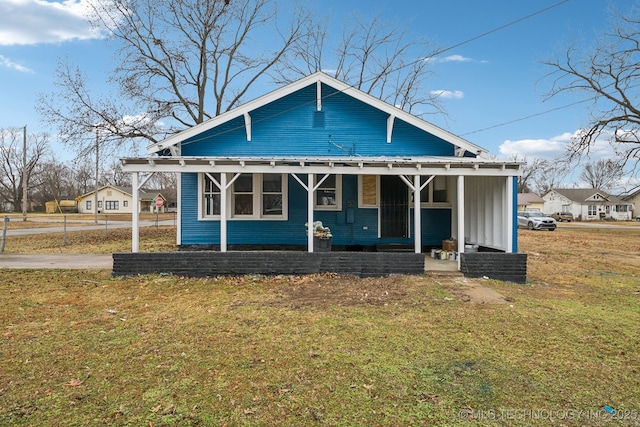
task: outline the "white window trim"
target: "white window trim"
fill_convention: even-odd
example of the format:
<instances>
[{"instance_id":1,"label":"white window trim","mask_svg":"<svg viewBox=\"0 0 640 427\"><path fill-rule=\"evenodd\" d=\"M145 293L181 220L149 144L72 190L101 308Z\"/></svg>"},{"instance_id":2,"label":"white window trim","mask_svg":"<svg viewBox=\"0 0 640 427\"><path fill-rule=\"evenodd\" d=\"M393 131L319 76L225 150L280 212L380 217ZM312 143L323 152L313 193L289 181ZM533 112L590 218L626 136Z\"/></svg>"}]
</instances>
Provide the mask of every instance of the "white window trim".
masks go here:
<instances>
[{"instance_id":1,"label":"white window trim","mask_svg":"<svg viewBox=\"0 0 640 427\"><path fill-rule=\"evenodd\" d=\"M447 190L449 202L433 202L433 187L431 182L427 188L429 188L430 194L429 202L421 201L421 208L451 208L452 204L451 200L453 200L455 195L455 184L450 177L445 177L447 180ZM365 204L363 199L364 195L363 180L362 175L358 175L358 208L378 208L380 204L380 176L376 175L376 200L375 205L369 204ZM409 203L410 209L414 207L413 194L407 186L407 190L409 193ZM425 175L421 179L421 184L429 177Z\"/></svg>"},{"instance_id":2,"label":"white window trim","mask_svg":"<svg viewBox=\"0 0 640 427\"><path fill-rule=\"evenodd\" d=\"M314 193L314 210L323 211L342 211L342 174L335 174L336 180L336 205L319 205L317 202L317 198ZM316 175L317 182L319 181L325 176L321 173Z\"/></svg>"},{"instance_id":3,"label":"white window trim","mask_svg":"<svg viewBox=\"0 0 640 427\"><path fill-rule=\"evenodd\" d=\"M452 177L444 176L446 183L446 187L448 202L434 202L433 191L435 183L435 178L425 187L429 189L429 202L421 200L420 204L421 208L451 208L452 204L451 200L455 197L455 182ZM411 196L410 203L410 207L414 207L414 203ZM425 181L426 175L421 178L421 183Z\"/></svg>"},{"instance_id":4,"label":"white window trim","mask_svg":"<svg viewBox=\"0 0 640 427\"><path fill-rule=\"evenodd\" d=\"M262 215L262 178L263 174L259 173L254 173L252 177L253 179L253 214L249 215L235 215L233 212L233 184L226 190L227 203L227 207L226 211L228 220L241 220L284 221L288 220L288 174L285 173L281 174L282 178L282 194L283 200L282 215ZM205 216L203 207L204 199L204 173L198 173L198 221L220 221L220 215L215 215ZM231 177L228 173L228 181Z\"/></svg>"}]
</instances>

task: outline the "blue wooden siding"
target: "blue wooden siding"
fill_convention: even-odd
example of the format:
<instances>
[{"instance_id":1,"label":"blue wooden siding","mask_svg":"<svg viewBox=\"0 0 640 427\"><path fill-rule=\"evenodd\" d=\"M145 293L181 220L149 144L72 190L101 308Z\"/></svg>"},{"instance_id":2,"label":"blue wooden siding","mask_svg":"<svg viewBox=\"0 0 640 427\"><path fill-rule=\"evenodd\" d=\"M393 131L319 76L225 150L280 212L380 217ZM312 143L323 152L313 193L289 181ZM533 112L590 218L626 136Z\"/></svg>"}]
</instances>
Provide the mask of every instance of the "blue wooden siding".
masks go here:
<instances>
[{"instance_id":1,"label":"blue wooden siding","mask_svg":"<svg viewBox=\"0 0 640 427\"><path fill-rule=\"evenodd\" d=\"M306 192L295 179L289 177L288 207L289 211L288 220L228 220L228 244L290 244L307 245L307 240L304 225L307 221ZM413 244L413 238L403 239L378 239L378 208L357 208L358 195L357 175L343 176L342 211L315 211L314 219L319 220L331 228L334 244L343 246L358 245L368 246L380 243L400 243ZM205 220L198 220L198 199L193 195L198 194L197 173L182 174L182 245L219 244L220 232L219 221ZM451 236L451 209L422 209L422 241L424 246L439 246L443 240ZM411 221L414 214L410 211Z\"/></svg>"},{"instance_id":2,"label":"blue wooden siding","mask_svg":"<svg viewBox=\"0 0 640 427\"><path fill-rule=\"evenodd\" d=\"M387 114L323 84L322 112L316 112L316 86L314 84L251 112L252 128L252 140L247 142L244 117L239 117L190 139L182 143L182 154L188 156L289 156L293 155L308 156L383 156L424 155L449 156L454 154L454 147L449 143L428 133L418 129L399 119L395 119L392 142L386 143L387 127ZM322 117L323 126L318 126L319 121L313 121L319 113Z\"/></svg>"}]
</instances>

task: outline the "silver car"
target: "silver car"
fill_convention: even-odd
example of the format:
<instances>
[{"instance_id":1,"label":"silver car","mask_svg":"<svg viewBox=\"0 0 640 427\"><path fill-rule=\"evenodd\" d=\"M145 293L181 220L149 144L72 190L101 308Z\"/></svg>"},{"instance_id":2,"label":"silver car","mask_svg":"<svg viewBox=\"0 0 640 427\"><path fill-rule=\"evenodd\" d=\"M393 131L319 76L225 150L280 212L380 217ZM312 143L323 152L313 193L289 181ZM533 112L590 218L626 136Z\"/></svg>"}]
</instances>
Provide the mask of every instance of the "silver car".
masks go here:
<instances>
[{"instance_id":1,"label":"silver car","mask_svg":"<svg viewBox=\"0 0 640 427\"><path fill-rule=\"evenodd\" d=\"M552 231L556 229L557 225L555 219L551 218L540 212L528 211L519 211L518 214L518 227L526 228L530 230L539 230L546 229Z\"/></svg>"}]
</instances>

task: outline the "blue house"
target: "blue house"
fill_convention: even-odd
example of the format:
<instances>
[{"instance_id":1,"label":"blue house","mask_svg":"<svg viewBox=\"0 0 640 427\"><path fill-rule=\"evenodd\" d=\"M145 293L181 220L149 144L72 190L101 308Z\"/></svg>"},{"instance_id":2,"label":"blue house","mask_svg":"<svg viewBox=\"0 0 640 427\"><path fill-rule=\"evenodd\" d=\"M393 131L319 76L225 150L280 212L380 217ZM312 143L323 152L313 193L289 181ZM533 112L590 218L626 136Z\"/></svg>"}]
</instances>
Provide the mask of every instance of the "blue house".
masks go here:
<instances>
[{"instance_id":1,"label":"blue house","mask_svg":"<svg viewBox=\"0 0 640 427\"><path fill-rule=\"evenodd\" d=\"M517 196L516 180L520 172L520 163L492 160L482 148L331 77L318 72L148 147L148 157L122 159L123 169L132 173L134 188L141 187L141 174L160 172L178 172L178 220L177 245L182 249L211 249L221 252L239 249L299 249L311 253L317 251L311 230L314 221L320 221L331 230L333 251L373 251L381 247L409 247L417 255L439 246L448 238L457 239L458 252L480 251L508 254L517 252L516 216ZM138 252L137 219L134 215L133 252Z\"/></svg>"}]
</instances>

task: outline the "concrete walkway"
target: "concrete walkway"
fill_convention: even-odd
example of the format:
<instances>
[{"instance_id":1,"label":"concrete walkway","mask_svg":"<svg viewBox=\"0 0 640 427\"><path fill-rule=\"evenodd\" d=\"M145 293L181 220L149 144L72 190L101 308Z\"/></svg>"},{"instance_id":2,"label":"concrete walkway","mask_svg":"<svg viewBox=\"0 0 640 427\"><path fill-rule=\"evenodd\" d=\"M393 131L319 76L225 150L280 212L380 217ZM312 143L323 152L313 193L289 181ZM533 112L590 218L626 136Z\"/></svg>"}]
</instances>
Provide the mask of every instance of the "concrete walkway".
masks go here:
<instances>
[{"instance_id":1,"label":"concrete walkway","mask_svg":"<svg viewBox=\"0 0 640 427\"><path fill-rule=\"evenodd\" d=\"M6 254L0 254L0 269L113 269L113 259L112 254Z\"/></svg>"}]
</instances>

